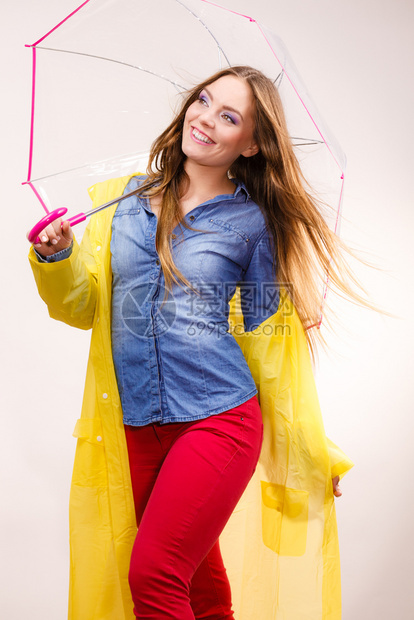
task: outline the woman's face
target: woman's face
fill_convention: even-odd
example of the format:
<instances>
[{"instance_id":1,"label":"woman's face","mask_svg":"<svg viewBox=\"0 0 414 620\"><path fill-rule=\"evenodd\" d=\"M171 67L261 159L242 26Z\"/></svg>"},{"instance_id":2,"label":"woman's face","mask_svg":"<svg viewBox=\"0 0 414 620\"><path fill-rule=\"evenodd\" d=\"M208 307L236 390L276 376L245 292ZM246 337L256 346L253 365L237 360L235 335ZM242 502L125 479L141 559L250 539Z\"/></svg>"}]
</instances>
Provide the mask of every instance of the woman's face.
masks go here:
<instances>
[{"instance_id":1,"label":"woman's face","mask_svg":"<svg viewBox=\"0 0 414 620\"><path fill-rule=\"evenodd\" d=\"M191 104L186 113L183 126L182 149L187 158L201 165L220 168L227 171L235 160L241 155L248 157L257 153L258 149L253 139L255 102L249 85L245 81L234 76L223 76L201 91L197 100Z\"/></svg>"}]
</instances>

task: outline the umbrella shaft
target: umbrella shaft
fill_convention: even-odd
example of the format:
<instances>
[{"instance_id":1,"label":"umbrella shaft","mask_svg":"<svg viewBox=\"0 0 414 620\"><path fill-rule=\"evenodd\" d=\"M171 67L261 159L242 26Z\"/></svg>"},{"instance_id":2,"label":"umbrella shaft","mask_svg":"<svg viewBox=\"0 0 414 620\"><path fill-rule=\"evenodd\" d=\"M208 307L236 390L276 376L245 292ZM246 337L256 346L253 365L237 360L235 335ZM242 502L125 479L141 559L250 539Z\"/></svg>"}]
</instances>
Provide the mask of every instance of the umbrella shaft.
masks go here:
<instances>
[{"instance_id":1,"label":"umbrella shaft","mask_svg":"<svg viewBox=\"0 0 414 620\"><path fill-rule=\"evenodd\" d=\"M126 199L136 194L136 190L133 191L128 193L114 199L100 206L90 210L90 211L84 213L85 218L90 216L113 205ZM78 216L74 216L75 219Z\"/></svg>"}]
</instances>

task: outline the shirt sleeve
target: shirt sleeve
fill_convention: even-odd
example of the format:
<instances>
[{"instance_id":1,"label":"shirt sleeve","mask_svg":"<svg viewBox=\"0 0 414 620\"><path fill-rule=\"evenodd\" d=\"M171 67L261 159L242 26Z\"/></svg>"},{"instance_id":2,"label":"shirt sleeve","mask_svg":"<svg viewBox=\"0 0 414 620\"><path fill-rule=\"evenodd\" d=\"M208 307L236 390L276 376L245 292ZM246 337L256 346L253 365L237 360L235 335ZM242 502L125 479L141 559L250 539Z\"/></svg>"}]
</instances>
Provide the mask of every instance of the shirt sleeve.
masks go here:
<instances>
[{"instance_id":1,"label":"shirt sleeve","mask_svg":"<svg viewBox=\"0 0 414 620\"><path fill-rule=\"evenodd\" d=\"M67 258L71 255L73 248L73 240L71 245L64 249L52 255L44 257L35 250L37 249L33 247L37 260L42 263L50 263L57 262L63 260Z\"/></svg>"},{"instance_id":2,"label":"shirt sleeve","mask_svg":"<svg viewBox=\"0 0 414 620\"><path fill-rule=\"evenodd\" d=\"M277 312L280 298L279 285L276 279L276 270L274 266L274 244L270 232L267 227L257 243L252 255L250 262L242 280L239 284L240 290L241 306L243 314L245 331L252 331L271 316Z\"/></svg>"}]
</instances>

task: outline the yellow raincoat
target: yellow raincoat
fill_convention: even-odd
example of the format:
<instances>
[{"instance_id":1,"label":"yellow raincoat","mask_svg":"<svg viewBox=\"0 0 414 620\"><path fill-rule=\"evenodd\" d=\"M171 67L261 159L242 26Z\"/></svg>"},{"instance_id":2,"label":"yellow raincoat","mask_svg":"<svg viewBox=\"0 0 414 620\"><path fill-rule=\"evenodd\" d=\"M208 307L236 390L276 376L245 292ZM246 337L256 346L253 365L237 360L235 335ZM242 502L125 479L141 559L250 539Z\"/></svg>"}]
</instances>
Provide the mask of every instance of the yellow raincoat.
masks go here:
<instances>
[{"instance_id":1,"label":"yellow raincoat","mask_svg":"<svg viewBox=\"0 0 414 620\"><path fill-rule=\"evenodd\" d=\"M258 388L264 426L263 448L256 471L219 539L232 590L236 620L340 620L341 614L340 569L332 477L342 476L353 464L325 435L306 340L301 324L289 299L282 296L279 311L252 332L244 333L238 301L232 300L230 317L233 333L243 351ZM76 424L74 432L77 442L70 500L70 579L69 620L133 620L133 606L128 584L129 559L136 532L135 516L122 414L111 352L111 284L110 229L115 206L93 216L80 246L75 241L72 255L64 261L48 264L38 263L32 248L29 257L40 295L48 306L50 316L76 327L93 330L81 417ZM90 191L95 207L122 193L130 177L124 177L95 185Z\"/></svg>"}]
</instances>

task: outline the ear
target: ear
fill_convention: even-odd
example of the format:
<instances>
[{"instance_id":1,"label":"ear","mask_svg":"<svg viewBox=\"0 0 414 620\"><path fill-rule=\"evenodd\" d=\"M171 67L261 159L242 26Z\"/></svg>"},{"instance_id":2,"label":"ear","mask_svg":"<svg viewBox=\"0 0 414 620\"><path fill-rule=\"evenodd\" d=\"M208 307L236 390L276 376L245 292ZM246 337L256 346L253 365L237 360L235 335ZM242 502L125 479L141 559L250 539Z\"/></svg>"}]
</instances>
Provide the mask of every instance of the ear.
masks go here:
<instances>
[{"instance_id":1,"label":"ear","mask_svg":"<svg viewBox=\"0 0 414 620\"><path fill-rule=\"evenodd\" d=\"M249 146L246 150L241 153L242 156L246 157L250 157L256 155L259 151L260 150L258 145L254 143L253 144Z\"/></svg>"}]
</instances>

